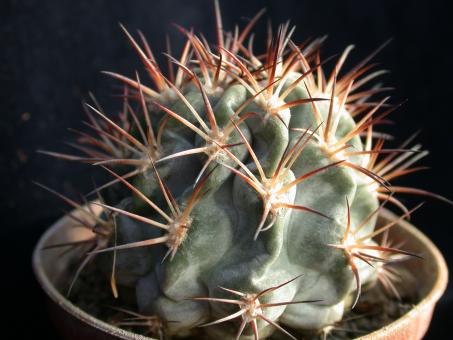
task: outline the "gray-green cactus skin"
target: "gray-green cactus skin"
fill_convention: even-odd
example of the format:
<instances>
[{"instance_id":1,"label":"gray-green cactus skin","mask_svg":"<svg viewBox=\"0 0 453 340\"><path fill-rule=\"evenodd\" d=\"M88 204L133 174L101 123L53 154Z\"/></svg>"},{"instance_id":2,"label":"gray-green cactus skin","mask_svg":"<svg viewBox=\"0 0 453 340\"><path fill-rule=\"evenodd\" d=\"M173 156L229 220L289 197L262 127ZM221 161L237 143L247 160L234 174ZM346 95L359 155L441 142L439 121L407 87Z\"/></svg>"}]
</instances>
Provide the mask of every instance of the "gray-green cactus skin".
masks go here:
<instances>
[{"instance_id":1,"label":"gray-green cactus skin","mask_svg":"<svg viewBox=\"0 0 453 340\"><path fill-rule=\"evenodd\" d=\"M184 336L201 324L219 319L237 311L237 306L190 299L194 297L232 298L220 286L247 293L256 293L301 275L298 279L262 298L261 303L275 303L285 301L320 300L313 303L293 304L264 309L265 316L283 326L298 330L318 330L341 319L345 310L351 307L356 285L351 267L343 251L328 245L341 243L347 223L347 200L350 206L351 227L356 226L380 206L375 192L369 189L371 179L362 173L341 163L319 172L294 186L284 194L282 199L288 204L307 207L323 214L287 208L279 208L272 227L254 236L263 214L263 202L258 192L224 164L244 172L226 153L219 153L203 174L208 178L203 184L203 195L191 212L186 236L173 257L163 260L167 247L163 244L117 251L116 275L118 284L134 288L140 312L159 315L165 320L179 321L168 324L169 334ZM320 124L325 126L330 107L329 92L325 101L297 105L276 114L271 114L256 100L251 101L243 111L256 113L237 125L254 150L268 178L274 174L284 156L297 141L305 129L312 131ZM201 153L156 162L157 170L180 206L184 207L193 191L197 176L207 159L207 154ZM308 140L303 150L290 168L281 169L278 181L284 185L303 175L336 162L345 161L361 167L366 155L330 155L322 139L310 138L308 132L303 140ZM214 91L206 90L219 130L228 125L235 112L251 95L244 85L234 84ZM184 124L171 117L163 133L160 153L161 157L177 152L203 146L206 142ZM160 229L121 215L117 219L117 245L158 237L165 233ZM142 192L164 210L169 212L154 172L151 167L130 181ZM228 149L258 177L257 168L239 133L234 129L226 143L243 143ZM161 217L138 196L128 192L121 205L126 210L160 221ZM330 137L334 142L353 130L358 125L346 109L332 113L333 120L338 120L334 135ZM240 322L235 320L203 328L214 339L234 339ZM197 86L190 85L180 90L204 121L208 122L205 104L200 90ZM200 126L187 105L180 99L174 97L164 105L199 128ZM311 98L306 85L302 81L292 89L285 102ZM357 263L363 285L374 278L372 268L365 264ZM258 319L259 336L265 337L274 332L276 328ZM167 114L154 104L149 104L150 116L168 119ZM347 142L356 151L363 150L361 137L355 136ZM365 235L374 229L376 220L373 216L359 234ZM292 72L285 80L284 90L299 77L300 73ZM247 328L240 339L253 339L253 331ZM275 216L268 215L267 223Z\"/></svg>"},{"instance_id":2,"label":"gray-green cactus skin","mask_svg":"<svg viewBox=\"0 0 453 340\"><path fill-rule=\"evenodd\" d=\"M43 185L38 185L61 198L84 216L76 222L94 232L92 238L48 247L89 246L68 287L68 297L86 265L93 261L102 278L108 277L114 298L119 298L112 308L126 317L124 322L114 322L119 327L148 326L147 333L157 337L252 340L303 333L327 336L346 311L355 308L363 287L379 282L386 292L400 297L392 282L397 275L382 266L417 255L394 247L385 232L421 206L409 210L393 194L414 194L434 197L453 205L452 201L430 192L410 187L395 186L387 181L424 169L413 164L428 154L420 145L410 146L413 136L396 149L383 149L387 135L374 129L396 108L377 98L387 89L378 85L365 89L368 83L385 72L367 64L386 43L349 71L342 70L352 46L348 46L332 65L330 58L322 60L319 51L325 38L315 39L296 46L292 39L293 30L286 22L274 34L269 24L264 54L255 54L252 28L265 11L260 11L242 28L229 32L223 29L218 0L214 0L217 40L214 47L202 36L178 26L185 40L179 59L168 54L168 72L162 72L142 32L138 41L121 25L127 38L143 63L150 78L142 82L137 72L135 79L111 72L105 72L124 85L122 111L115 117L109 117L94 98L86 106L88 132L77 132L76 155L47 151L40 152L57 158L105 167L107 181L95 189L97 200L85 206ZM404 212L399 218L376 228L378 212L388 202Z\"/></svg>"}]
</instances>

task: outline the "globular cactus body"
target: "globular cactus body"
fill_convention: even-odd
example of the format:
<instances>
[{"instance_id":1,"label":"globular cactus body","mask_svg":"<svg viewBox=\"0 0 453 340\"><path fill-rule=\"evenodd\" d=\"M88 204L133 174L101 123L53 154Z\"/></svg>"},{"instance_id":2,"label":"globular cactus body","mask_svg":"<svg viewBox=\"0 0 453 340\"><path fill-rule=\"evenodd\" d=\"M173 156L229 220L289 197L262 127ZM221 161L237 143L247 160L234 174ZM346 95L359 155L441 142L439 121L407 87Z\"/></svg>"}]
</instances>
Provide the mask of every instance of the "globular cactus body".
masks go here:
<instances>
[{"instance_id":1,"label":"globular cactus body","mask_svg":"<svg viewBox=\"0 0 453 340\"><path fill-rule=\"evenodd\" d=\"M300 81L291 89L285 100L262 104L257 97L242 109L243 115L254 112L240 124L231 119L241 119L234 113L253 96L244 85L235 84L203 99L202 88L193 86L187 91L181 90L188 104L178 98L161 110L173 117L163 132L161 145L171 146L172 154L194 149L195 154L166 159L156 160L157 170L164 177L177 176L179 184L169 185L170 191L179 191L178 203L183 206L190 201L197 174L185 169L202 169L209 162L198 183L206 176L202 188L204 194L189 213L184 236L176 250L167 244L149 267L146 275L136 280L137 303L142 312L156 313L165 319L180 320L170 326L170 333L185 334L202 323L234 313L234 306L188 299L199 296L227 298L231 295L218 287L227 287L241 292L256 293L303 274L290 284L266 295L261 303L319 300L318 302L277 306L263 310L265 318L296 329L319 329L341 319L349 293L355 289L353 274L343 252L328 245L338 243L346 228L347 211L345 197L351 202L352 225L357 225L378 207L378 198L368 187L371 177L341 163L348 162L361 167L364 156L331 156L329 146L320 135L330 114L337 125L334 133L330 138L332 144L358 127L346 109L330 108L329 93L320 94L327 103L311 101L309 91ZM135 186L154 200L160 195L160 203L164 202L156 175L147 173L135 179ZM216 337L234 337L236 329L229 324L219 324L207 328L207 332ZM124 265L117 265L117 281L130 283L128 272L135 262L123 261ZM135 197L139 209L144 216L157 220L159 216L152 208L144 209L145 203L141 197ZM291 72L286 76L281 93L301 77L301 73ZM270 334L274 327L261 320L257 325L260 335ZM130 242L130 227L119 227L119 240ZM354 150L363 151L360 137L355 136L348 141ZM301 100L308 102L274 111L275 107ZM359 266L361 279L368 277L369 267ZM136 250L117 250L119 259ZM373 230L374 217L362 232ZM207 129L203 129L192 110L198 114ZM168 248L172 257L160 262ZM215 123L211 127L208 115L211 109ZM206 152L196 150L204 147L212 149ZM201 134L213 140L208 142ZM157 229L146 225L142 228Z\"/></svg>"},{"instance_id":2,"label":"globular cactus body","mask_svg":"<svg viewBox=\"0 0 453 340\"><path fill-rule=\"evenodd\" d=\"M216 339L267 337L277 329L285 333L284 326L301 331L322 329L340 320L345 310L355 305L360 294L361 286L376 279L376 269L369 265L385 253L405 253L397 249L377 245L372 238L394 225L374 230L379 209L389 200L406 211L403 218L411 212L386 191L392 188L386 180L403 174L421 155L411 158L416 149L394 151L380 164L376 159L383 151L383 142L373 130L393 109L384 110L386 99L376 103L366 100L380 89L361 91L361 87L380 72L365 75L368 70L366 63L372 56L339 78L349 47L339 59L327 79L319 61L320 39L302 47L294 45L287 25L281 26L274 38L269 40L265 56L255 56L250 45L244 48L244 39L261 13L239 34L224 34L217 10L217 52L191 32L180 28L187 39L181 58L171 60L178 68L168 79L161 72L144 40L144 51L128 32L128 37L139 54L154 82L156 90L145 86L139 80L112 74L130 87L124 97L129 117L128 125L112 121L99 109L91 108L90 120L101 141L90 144L95 147L104 146L101 151L82 149L88 157L80 157L51 153L60 157L111 167L112 180L99 189L116 190L112 198L100 203L108 214L113 214L115 223L109 245L94 249L93 254L103 253L97 260L106 271L110 270L112 253L115 259L115 285L134 287L140 314L156 314L163 320L176 320L166 325L168 334L185 336L204 323L206 334ZM135 113L126 98L137 97L142 114Z\"/></svg>"}]
</instances>

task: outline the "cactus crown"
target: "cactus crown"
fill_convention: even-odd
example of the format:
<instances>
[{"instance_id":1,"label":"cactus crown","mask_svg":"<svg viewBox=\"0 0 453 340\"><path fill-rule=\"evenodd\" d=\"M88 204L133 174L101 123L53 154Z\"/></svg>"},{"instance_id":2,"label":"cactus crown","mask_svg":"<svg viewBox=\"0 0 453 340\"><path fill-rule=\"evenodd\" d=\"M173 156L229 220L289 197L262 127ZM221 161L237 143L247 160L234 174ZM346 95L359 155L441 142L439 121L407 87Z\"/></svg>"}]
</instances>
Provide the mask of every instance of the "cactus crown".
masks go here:
<instances>
[{"instance_id":1,"label":"cactus crown","mask_svg":"<svg viewBox=\"0 0 453 340\"><path fill-rule=\"evenodd\" d=\"M215 6L217 42L213 47L200 35L178 26L186 41L179 58L166 54L169 64L167 74L162 71L141 31L138 41L121 25L126 36L142 61L153 85L148 86L136 75L131 78L111 72L105 72L124 84L123 111L116 117L110 119L93 97L94 105L86 104L87 125L93 133L80 132L75 147L80 153L76 155L41 151L57 158L103 166L109 179L92 192L98 194L97 206L102 208L101 215L54 191L70 205L82 211L86 218L77 218L77 222L93 231L93 237L76 244L90 244L90 249L70 285L70 290L85 265L95 258L100 273L108 273L115 298L125 286L135 290L138 311L123 311L136 321L120 321L119 326L145 326L156 336L170 335L187 336L200 327L212 338L266 338L277 329L293 339L287 328L298 331L331 329L347 309L355 308L364 285L378 280L393 293L397 292L392 278L397 275L385 266L395 258L414 255L387 243L387 232L398 220L375 229L377 214L387 202L402 210L401 219L408 217L418 207L408 210L395 194L408 193L438 196L422 190L391 185L390 180L424 169L413 164L427 154L419 145L411 146L412 138L396 149L383 148L389 136L376 130L398 106L388 104L389 97L373 99L389 89L377 86L366 88L370 81L384 73L368 63L385 44L349 71L343 72L343 64L354 46L348 46L336 61L330 74L325 74L324 67L332 58L321 61L320 48L324 38L297 44L292 40L293 29L287 23L278 27L276 34L269 30L265 54L255 54L251 29L265 11L260 11L242 30L224 31L217 0ZM381 243L375 238L384 235Z\"/></svg>"}]
</instances>

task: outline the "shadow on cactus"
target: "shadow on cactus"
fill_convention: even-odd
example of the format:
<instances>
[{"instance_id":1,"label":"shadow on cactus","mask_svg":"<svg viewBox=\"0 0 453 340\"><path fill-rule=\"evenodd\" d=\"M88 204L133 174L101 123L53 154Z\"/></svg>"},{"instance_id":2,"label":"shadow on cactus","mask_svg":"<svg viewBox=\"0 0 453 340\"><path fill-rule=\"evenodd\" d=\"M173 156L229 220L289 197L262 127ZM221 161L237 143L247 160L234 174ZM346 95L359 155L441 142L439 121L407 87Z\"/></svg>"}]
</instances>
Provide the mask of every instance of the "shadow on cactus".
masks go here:
<instances>
[{"instance_id":1,"label":"shadow on cactus","mask_svg":"<svg viewBox=\"0 0 453 340\"><path fill-rule=\"evenodd\" d=\"M399 220L375 229L377 215L385 204L395 205L403 211L400 219L408 218L419 206L409 209L397 198L400 193L419 194L453 202L427 191L392 185L391 180L426 168L414 164L428 153L418 145L410 147L413 137L396 149L384 149L384 143L390 137L378 130L398 105L389 105L389 97L379 97L390 88L368 85L384 72L369 63L386 43L349 71L343 72L343 65L353 46L348 46L342 55L321 61L320 50L324 38L297 44L292 39L293 30L287 22L274 31L269 27L264 54L255 53L252 28L264 13L263 9L242 29L224 30L217 1L215 7L217 41L213 46L192 30L176 26L186 40L179 58L167 51L168 71L162 72L142 32L137 40L122 26L124 33L142 61L152 85L145 85L137 74L131 77L105 72L123 84L123 109L119 117L109 117L92 96L93 105L84 104L89 132L76 131L75 154L40 151L58 158L103 167L107 175L104 183L87 196L98 193L99 199L93 203L103 209L100 215L64 196L46 188L95 219L95 225L79 220L80 225L94 230L96 237L77 244L59 244L52 247L82 246L86 255L77 267L74 279L68 283L70 293L89 262L94 262L97 275L110 278L113 295L119 298L115 310L123 313L124 319L113 323L162 338L173 336L204 336L214 339L263 339L278 331L289 337L308 331L326 335L360 300L362 289L378 282L393 295L399 297L396 281L400 278L397 268L387 264L419 256L387 243L387 233ZM135 291L135 300L127 304L121 297L123 290ZM384 238L380 243L375 237L382 234ZM333 72L324 72L328 65Z\"/></svg>"}]
</instances>

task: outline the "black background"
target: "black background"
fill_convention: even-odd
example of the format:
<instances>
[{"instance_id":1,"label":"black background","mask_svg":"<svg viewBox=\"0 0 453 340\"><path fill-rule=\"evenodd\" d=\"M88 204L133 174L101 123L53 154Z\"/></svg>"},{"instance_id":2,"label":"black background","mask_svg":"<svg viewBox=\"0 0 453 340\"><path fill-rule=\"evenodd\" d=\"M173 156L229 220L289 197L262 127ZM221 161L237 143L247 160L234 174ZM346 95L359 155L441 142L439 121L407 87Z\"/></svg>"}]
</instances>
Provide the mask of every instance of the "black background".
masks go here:
<instances>
[{"instance_id":1,"label":"black background","mask_svg":"<svg viewBox=\"0 0 453 340\"><path fill-rule=\"evenodd\" d=\"M142 68L118 26L118 22L124 23L131 31L140 28L147 36L156 54L164 49L166 31L170 34L176 50L182 39L173 27L173 23L203 31L210 40L214 39L214 19L211 1L153 0L144 1L80 0L40 0L18 1L1 1L0 99L1 177L0 195L1 199L1 291L2 321L17 332L17 339L39 334L40 338L51 339L56 338L45 311L39 289L31 273L30 256L38 237L62 212L63 204L31 184L31 180L37 180L68 194L87 191L90 186L91 168L55 160L35 153L35 149L67 150L61 142L72 140L67 127L80 128L82 115L80 101L93 90L108 112L115 113L119 108L119 101L112 97L117 83L100 74L99 70L112 70L128 75ZM389 127L387 131L395 133L400 141L419 129L423 129L418 139L432 153L422 162L434 168L428 172L412 175L400 183L421 187L453 198L450 161L453 147L451 136L453 85L450 48L453 32L450 12L446 8L447 1L330 1L290 0L248 1L225 0L221 2L225 28L231 29L235 22L244 23L244 17L251 17L264 6L275 25L289 19L297 26L295 37L299 42L310 36L330 35L323 51L325 57L339 52L351 42L357 46L347 66L351 66L389 38L394 40L376 59L391 73L382 78L386 84L397 87L392 96L395 103L408 98L408 103L392 115L396 125ZM451 206L428 200L427 205L413 215L413 220L442 250L449 264L453 262ZM447 320L453 315L453 291L451 286L437 308L428 339L442 339L448 328ZM265 19L258 24L258 36L262 37L265 27ZM419 202L420 198L409 198L405 201L410 207Z\"/></svg>"}]
</instances>

